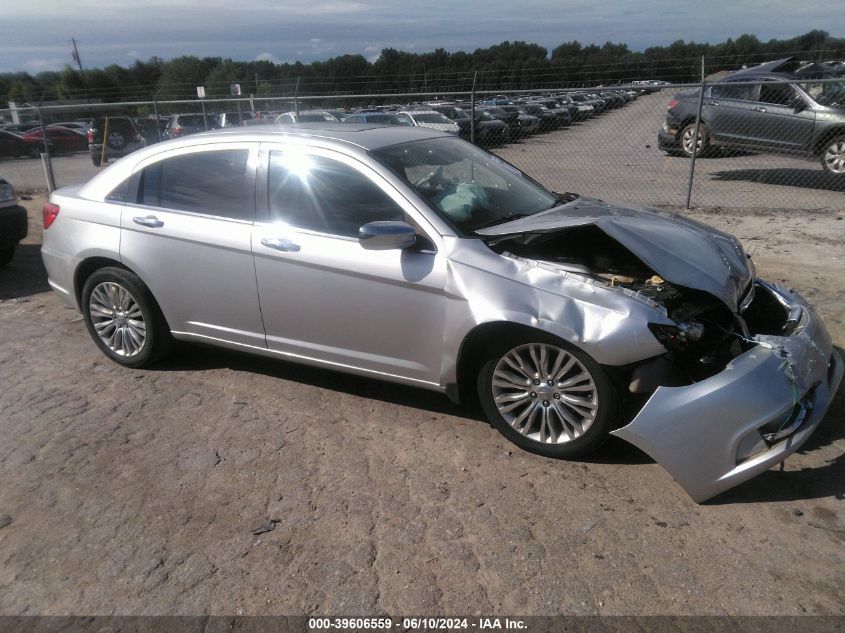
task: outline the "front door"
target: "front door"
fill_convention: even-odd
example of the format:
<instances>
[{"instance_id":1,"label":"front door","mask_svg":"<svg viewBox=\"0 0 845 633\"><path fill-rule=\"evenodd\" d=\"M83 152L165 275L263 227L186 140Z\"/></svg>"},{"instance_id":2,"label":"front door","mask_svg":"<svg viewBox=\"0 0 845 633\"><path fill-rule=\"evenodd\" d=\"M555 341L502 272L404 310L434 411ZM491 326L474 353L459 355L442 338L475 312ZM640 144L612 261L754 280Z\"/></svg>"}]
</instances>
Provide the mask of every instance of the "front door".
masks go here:
<instances>
[{"instance_id":1,"label":"front door","mask_svg":"<svg viewBox=\"0 0 845 633\"><path fill-rule=\"evenodd\" d=\"M258 190L260 221L254 229L253 246L260 299L268 348L304 360L387 377L396 376L430 384L439 384L442 359L446 266L445 259L438 254L432 232L426 233L419 212L373 169L353 157L328 150L262 145ZM404 250L366 251L356 238L362 224L381 220L403 220L418 227L420 246Z\"/></svg>"},{"instance_id":2,"label":"front door","mask_svg":"<svg viewBox=\"0 0 845 633\"><path fill-rule=\"evenodd\" d=\"M795 89L792 85L778 82L767 82L760 85L759 94L749 114L749 142L758 148L782 152L802 153L809 151L815 123L815 112L810 105Z\"/></svg>"}]
</instances>

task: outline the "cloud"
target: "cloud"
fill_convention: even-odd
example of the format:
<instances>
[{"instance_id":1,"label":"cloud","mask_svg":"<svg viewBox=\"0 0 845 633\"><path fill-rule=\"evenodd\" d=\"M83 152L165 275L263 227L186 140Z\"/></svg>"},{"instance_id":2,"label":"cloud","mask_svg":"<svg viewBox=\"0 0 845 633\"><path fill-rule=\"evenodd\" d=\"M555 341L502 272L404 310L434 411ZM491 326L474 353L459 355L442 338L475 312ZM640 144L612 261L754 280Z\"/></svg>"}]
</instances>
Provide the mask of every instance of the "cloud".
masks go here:
<instances>
[{"instance_id":1,"label":"cloud","mask_svg":"<svg viewBox=\"0 0 845 633\"><path fill-rule=\"evenodd\" d=\"M25 70L36 73L51 70L61 70L65 66L67 62L61 58L35 58L27 61L22 64Z\"/></svg>"},{"instance_id":2,"label":"cloud","mask_svg":"<svg viewBox=\"0 0 845 633\"><path fill-rule=\"evenodd\" d=\"M273 54L269 52L262 52L254 57L252 61L267 61L271 62L275 64L280 64L285 63L279 59Z\"/></svg>"}]
</instances>

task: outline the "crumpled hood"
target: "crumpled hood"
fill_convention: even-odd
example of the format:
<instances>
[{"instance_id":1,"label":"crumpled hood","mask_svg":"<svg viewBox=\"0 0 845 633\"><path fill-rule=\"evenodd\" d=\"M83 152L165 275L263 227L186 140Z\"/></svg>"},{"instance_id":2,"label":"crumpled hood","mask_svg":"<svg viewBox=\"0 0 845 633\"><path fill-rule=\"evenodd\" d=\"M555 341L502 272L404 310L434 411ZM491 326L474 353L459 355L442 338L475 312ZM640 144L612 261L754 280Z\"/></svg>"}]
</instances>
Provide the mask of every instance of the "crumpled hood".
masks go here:
<instances>
[{"instance_id":1,"label":"crumpled hood","mask_svg":"<svg viewBox=\"0 0 845 633\"><path fill-rule=\"evenodd\" d=\"M734 236L677 214L637 205L618 205L591 198L580 197L568 203L534 215L476 231L478 235L490 237L534 233L553 232L586 225L594 225L624 246L665 280L674 284L706 292L720 299L733 311L737 311L740 300L754 275L753 268L740 243Z\"/></svg>"}]
</instances>

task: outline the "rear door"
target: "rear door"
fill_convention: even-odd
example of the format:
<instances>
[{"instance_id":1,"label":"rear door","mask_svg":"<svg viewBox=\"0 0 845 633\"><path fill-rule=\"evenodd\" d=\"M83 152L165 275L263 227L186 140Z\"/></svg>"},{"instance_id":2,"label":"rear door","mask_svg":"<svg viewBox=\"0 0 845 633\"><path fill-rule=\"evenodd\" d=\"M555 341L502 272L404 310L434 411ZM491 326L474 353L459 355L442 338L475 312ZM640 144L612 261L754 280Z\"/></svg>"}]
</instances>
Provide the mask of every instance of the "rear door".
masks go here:
<instances>
[{"instance_id":1,"label":"rear door","mask_svg":"<svg viewBox=\"0 0 845 633\"><path fill-rule=\"evenodd\" d=\"M711 86L703 101L702 119L706 124L711 137L717 142L743 147L747 145L747 137L749 120L748 116L753 104L753 98L754 86L742 85L733 85L729 83L722 83Z\"/></svg>"},{"instance_id":2,"label":"rear door","mask_svg":"<svg viewBox=\"0 0 845 633\"><path fill-rule=\"evenodd\" d=\"M145 282L158 302L171 329L178 333L201 338L265 347L251 247L251 235L255 212L254 193L258 143L215 143L184 148L158 154L140 163L134 175L133 191L122 213L121 257Z\"/></svg>"}]
</instances>

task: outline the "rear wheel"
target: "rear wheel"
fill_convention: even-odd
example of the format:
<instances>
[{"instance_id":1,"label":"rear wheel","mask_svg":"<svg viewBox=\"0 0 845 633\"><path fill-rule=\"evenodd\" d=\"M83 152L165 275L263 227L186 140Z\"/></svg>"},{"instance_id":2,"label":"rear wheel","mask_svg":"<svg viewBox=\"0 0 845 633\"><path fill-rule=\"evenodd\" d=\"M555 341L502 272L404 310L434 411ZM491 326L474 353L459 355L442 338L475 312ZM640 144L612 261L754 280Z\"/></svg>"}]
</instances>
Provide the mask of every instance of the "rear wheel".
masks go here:
<instances>
[{"instance_id":1,"label":"rear wheel","mask_svg":"<svg viewBox=\"0 0 845 633\"><path fill-rule=\"evenodd\" d=\"M821 156L821 163L826 172L839 177L845 177L845 136L840 136L825 142Z\"/></svg>"},{"instance_id":2,"label":"rear wheel","mask_svg":"<svg viewBox=\"0 0 845 633\"><path fill-rule=\"evenodd\" d=\"M516 339L502 344L492 351L478 374L478 394L484 412L493 425L509 440L528 451L551 457L570 458L587 455L599 447L607 438L618 411L617 396L610 380L602 368L585 353L559 340L538 334L535 338Z\"/></svg>"},{"instance_id":3,"label":"rear wheel","mask_svg":"<svg viewBox=\"0 0 845 633\"><path fill-rule=\"evenodd\" d=\"M102 155L99 153L95 152L91 154L91 158L94 165L94 166L98 167L101 166L102 162Z\"/></svg>"},{"instance_id":4,"label":"rear wheel","mask_svg":"<svg viewBox=\"0 0 845 633\"><path fill-rule=\"evenodd\" d=\"M679 137L681 149L686 157L692 157L695 138L695 123L692 123L683 128ZM710 149L709 132L706 125L700 123L696 154L697 157L706 156Z\"/></svg>"},{"instance_id":5,"label":"rear wheel","mask_svg":"<svg viewBox=\"0 0 845 633\"><path fill-rule=\"evenodd\" d=\"M127 367L144 367L162 358L172 348L172 338L165 320L150 291L136 275L124 269L109 267L95 271L87 280L83 288L81 305L85 322L90 335L103 353L116 362Z\"/></svg>"}]
</instances>

